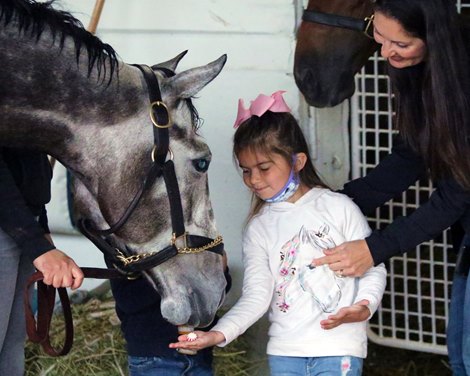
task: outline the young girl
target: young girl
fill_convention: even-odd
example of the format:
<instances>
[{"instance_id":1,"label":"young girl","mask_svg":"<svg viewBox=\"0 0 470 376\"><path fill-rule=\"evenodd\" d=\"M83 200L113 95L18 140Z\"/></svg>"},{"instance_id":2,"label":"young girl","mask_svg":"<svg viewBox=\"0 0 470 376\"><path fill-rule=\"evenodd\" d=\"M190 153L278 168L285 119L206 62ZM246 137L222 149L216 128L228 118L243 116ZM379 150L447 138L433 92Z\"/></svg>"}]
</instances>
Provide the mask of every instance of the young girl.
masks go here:
<instances>
[{"instance_id":1,"label":"young girl","mask_svg":"<svg viewBox=\"0 0 470 376\"><path fill-rule=\"evenodd\" d=\"M361 239L371 233L367 221L353 202L347 196L330 191L317 174L311 161L307 144L301 130L282 97L282 91L269 96L261 95L246 110L240 100L233 151L243 174L243 182L254 194L253 206L245 232L243 242L244 279L242 296L232 309L224 315L211 331L192 333L178 337L180 342L169 345L173 348L200 349L217 344L223 347L240 335L269 309L270 330L267 350L272 375L360 375L367 348L366 321L375 311L381 299L385 286L386 271L383 265L371 268L362 278L343 277L340 271L336 274L326 266L316 268L311 265L312 259L322 254L323 250L348 240Z\"/></svg>"}]
</instances>

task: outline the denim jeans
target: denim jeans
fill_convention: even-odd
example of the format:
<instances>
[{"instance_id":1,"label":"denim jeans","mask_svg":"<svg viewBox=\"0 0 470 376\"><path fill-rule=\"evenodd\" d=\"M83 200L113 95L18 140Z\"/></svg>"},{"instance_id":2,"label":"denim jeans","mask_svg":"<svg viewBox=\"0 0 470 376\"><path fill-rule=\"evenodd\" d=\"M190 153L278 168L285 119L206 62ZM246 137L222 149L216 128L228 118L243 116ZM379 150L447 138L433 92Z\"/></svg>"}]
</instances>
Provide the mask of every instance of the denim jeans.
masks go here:
<instances>
[{"instance_id":1,"label":"denim jeans","mask_svg":"<svg viewBox=\"0 0 470 376\"><path fill-rule=\"evenodd\" d=\"M269 354L269 364L271 376L315 376L319 375L326 376L359 376L362 374L363 360L362 358L347 356L308 357L273 356Z\"/></svg>"},{"instance_id":2,"label":"denim jeans","mask_svg":"<svg viewBox=\"0 0 470 376\"><path fill-rule=\"evenodd\" d=\"M466 376L470 375L470 278L466 275L455 272L452 287L450 308L449 321L447 331L447 342L449 361L454 376ZM464 245L470 244L470 237L467 235L464 239ZM466 252L470 251L467 246Z\"/></svg>"},{"instance_id":3,"label":"denim jeans","mask_svg":"<svg viewBox=\"0 0 470 376\"><path fill-rule=\"evenodd\" d=\"M175 351L171 356L159 357L142 357L128 356L129 372L129 376L213 376L212 366L202 354L194 355L183 355Z\"/></svg>"}]
</instances>

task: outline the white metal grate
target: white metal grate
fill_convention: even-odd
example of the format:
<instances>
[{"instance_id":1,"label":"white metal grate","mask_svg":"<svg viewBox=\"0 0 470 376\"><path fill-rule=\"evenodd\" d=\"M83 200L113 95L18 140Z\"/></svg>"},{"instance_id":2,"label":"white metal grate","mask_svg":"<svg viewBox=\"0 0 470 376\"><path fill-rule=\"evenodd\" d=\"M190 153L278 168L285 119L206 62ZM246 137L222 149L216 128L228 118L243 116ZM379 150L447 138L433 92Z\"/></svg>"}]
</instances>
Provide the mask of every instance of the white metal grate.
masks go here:
<instances>
[{"instance_id":1,"label":"white metal grate","mask_svg":"<svg viewBox=\"0 0 470 376\"><path fill-rule=\"evenodd\" d=\"M448 311L455 255L451 249L449 233L445 232L440 238L425 243L399 257L392 258L388 266L387 288L380 308L369 324L368 333L370 340L383 345L442 354L447 354L445 335L448 317ZM392 123L392 107L388 77L379 73L383 71L383 59L375 55L356 77L356 92L351 101L352 178L366 175L380 160L388 154L392 145L393 128ZM421 204L427 200L433 188L429 181L419 181L398 199L393 200L377 210L374 216L369 217L371 227L379 229L392 222L394 218L408 214ZM458 11L470 11L470 0L457 2Z\"/></svg>"}]
</instances>

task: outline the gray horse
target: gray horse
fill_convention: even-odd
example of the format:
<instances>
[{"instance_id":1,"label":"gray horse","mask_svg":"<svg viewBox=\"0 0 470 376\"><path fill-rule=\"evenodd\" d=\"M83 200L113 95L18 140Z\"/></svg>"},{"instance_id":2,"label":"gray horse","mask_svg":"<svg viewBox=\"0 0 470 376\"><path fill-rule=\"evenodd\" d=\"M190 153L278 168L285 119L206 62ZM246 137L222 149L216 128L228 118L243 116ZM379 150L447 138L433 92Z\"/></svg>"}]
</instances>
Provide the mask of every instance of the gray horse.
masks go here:
<instances>
[{"instance_id":1,"label":"gray horse","mask_svg":"<svg viewBox=\"0 0 470 376\"><path fill-rule=\"evenodd\" d=\"M152 163L153 136L149 113L149 101L146 83L139 68L121 62L111 47L85 31L80 23L69 14L55 10L50 5L21 0L1 0L0 31L0 146L27 148L47 153L63 163L74 176L75 215L89 219L95 228L106 229L118 221L138 191ZM155 69L162 96L173 125L169 130L170 147L180 191L186 230L190 233L213 239L217 236L208 189L207 169L211 158L210 150L197 131L198 117L190 99L219 74L227 58L223 56L213 62L169 77ZM162 297L161 313L170 322L176 325L189 323L195 326L205 326L211 322L223 298L225 282L221 256L212 252L201 252L196 254L180 254L144 273ZM169 246L172 236L169 202L163 178L157 178L156 183L142 195L141 200L124 225L108 238L116 248L135 254L153 253ZM159 66L174 70L184 53Z\"/></svg>"}]
</instances>

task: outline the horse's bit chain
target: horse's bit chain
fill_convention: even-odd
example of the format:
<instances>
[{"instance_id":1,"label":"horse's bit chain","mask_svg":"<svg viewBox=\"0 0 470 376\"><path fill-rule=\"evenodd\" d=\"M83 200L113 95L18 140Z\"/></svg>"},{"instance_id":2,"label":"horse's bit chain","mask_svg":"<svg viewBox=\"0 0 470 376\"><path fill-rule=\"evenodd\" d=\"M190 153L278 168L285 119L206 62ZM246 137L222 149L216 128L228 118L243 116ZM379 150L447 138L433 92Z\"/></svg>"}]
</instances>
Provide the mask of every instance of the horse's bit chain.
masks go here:
<instances>
[{"instance_id":1,"label":"horse's bit chain","mask_svg":"<svg viewBox=\"0 0 470 376\"><path fill-rule=\"evenodd\" d=\"M219 235L214 239L210 242L200 247L190 247L186 246L177 248L179 254L195 254L200 253L206 251L223 243L223 237ZM124 255L120 250L116 248L117 257L123 264L125 266L129 265L149 257L154 255L159 252L150 252L138 254L134 254L129 256ZM174 246L176 239L174 233L172 239L172 243Z\"/></svg>"},{"instance_id":2,"label":"horse's bit chain","mask_svg":"<svg viewBox=\"0 0 470 376\"><path fill-rule=\"evenodd\" d=\"M181 254L196 254L210 249L219 245L223 243L223 239L222 236L218 235L217 237L212 240L212 241L205 245L200 247L190 247L186 246L181 248L178 248L178 253Z\"/></svg>"}]
</instances>

